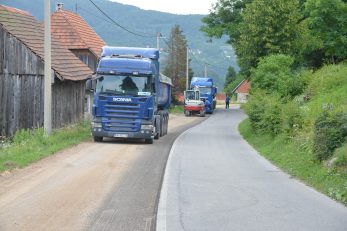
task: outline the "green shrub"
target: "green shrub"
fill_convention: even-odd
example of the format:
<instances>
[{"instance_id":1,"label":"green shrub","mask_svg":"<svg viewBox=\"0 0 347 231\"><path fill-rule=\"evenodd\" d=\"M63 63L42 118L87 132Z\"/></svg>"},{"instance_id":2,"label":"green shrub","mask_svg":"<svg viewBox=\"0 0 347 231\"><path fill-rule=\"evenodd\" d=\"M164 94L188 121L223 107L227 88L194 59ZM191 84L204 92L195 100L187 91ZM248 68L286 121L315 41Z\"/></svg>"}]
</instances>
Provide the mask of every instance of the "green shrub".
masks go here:
<instances>
[{"instance_id":1,"label":"green shrub","mask_svg":"<svg viewBox=\"0 0 347 231\"><path fill-rule=\"evenodd\" d=\"M272 135L276 135L281 133L282 131L282 104L281 104L279 96L275 95L269 95L266 99L264 106L264 112L262 116L261 122L261 126L262 132Z\"/></svg>"},{"instance_id":2,"label":"green shrub","mask_svg":"<svg viewBox=\"0 0 347 231\"><path fill-rule=\"evenodd\" d=\"M275 94L265 94L264 91L256 90L251 96L248 102L245 107L247 113L249 117L252 128L255 132L259 132L268 133L272 135L275 135L280 133L282 129L281 108L282 107L279 96Z\"/></svg>"},{"instance_id":3,"label":"green shrub","mask_svg":"<svg viewBox=\"0 0 347 231\"><path fill-rule=\"evenodd\" d=\"M347 135L347 113L329 113L326 109L317 119L314 125L313 151L314 155L319 161L325 160L332 156L335 149L341 146L344 142Z\"/></svg>"},{"instance_id":4,"label":"green shrub","mask_svg":"<svg viewBox=\"0 0 347 231\"><path fill-rule=\"evenodd\" d=\"M335 150L334 155L336 157L336 161L334 163L335 166L338 167L345 167L346 172L347 170L347 141L344 145L339 148Z\"/></svg>"},{"instance_id":5,"label":"green shrub","mask_svg":"<svg viewBox=\"0 0 347 231\"><path fill-rule=\"evenodd\" d=\"M261 123L262 119L265 109L264 107L266 94L264 92L260 91L255 91L257 92L253 92L249 99L248 103L244 106L245 109L248 116L250 120L251 126L254 131L257 132L261 129Z\"/></svg>"},{"instance_id":6,"label":"green shrub","mask_svg":"<svg viewBox=\"0 0 347 231\"><path fill-rule=\"evenodd\" d=\"M293 135L303 127L303 122L304 124L302 112L299 105L295 102L293 101L289 101L288 103L283 105L282 117L283 125L283 131L287 134L292 136Z\"/></svg>"}]
</instances>

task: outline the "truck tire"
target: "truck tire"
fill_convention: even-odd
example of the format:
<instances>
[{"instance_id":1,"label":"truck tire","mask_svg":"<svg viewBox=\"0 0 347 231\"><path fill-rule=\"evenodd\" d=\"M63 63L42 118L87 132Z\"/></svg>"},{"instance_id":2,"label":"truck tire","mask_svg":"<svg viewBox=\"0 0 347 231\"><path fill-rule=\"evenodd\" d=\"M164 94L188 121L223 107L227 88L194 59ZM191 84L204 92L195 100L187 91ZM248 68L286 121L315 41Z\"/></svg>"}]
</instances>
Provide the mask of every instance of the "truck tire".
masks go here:
<instances>
[{"instance_id":1,"label":"truck tire","mask_svg":"<svg viewBox=\"0 0 347 231\"><path fill-rule=\"evenodd\" d=\"M168 113L165 117L165 131L164 129L165 132L165 136L168 132L168 126L169 116Z\"/></svg>"},{"instance_id":2,"label":"truck tire","mask_svg":"<svg viewBox=\"0 0 347 231\"><path fill-rule=\"evenodd\" d=\"M165 135L164 131L165 132L164 130L165 120L165 115L161 115L160 122L160 137L164 136Z\"/></svg>"},{"instance_id":3,"label":"truck tire","mask_svg":"<svg viewBox=\"0 0 347 231\"><path fill-rule=\"evenodd\" d=\"M96 142L102 142L103 141L103 137L97 136L93 136L93 140Z\"/></svg>"},{"instance_id":4,"label":"truck tire","mask_svg":"<svg viewBox=\"0 0 347 231\"><path fill-rule=\"evenodd\" d=\"M158 119L155 123L155 132L156 132L154 136L154 139L157 139L155 140L159 139L160 135L161 128L160 127L160 118L158 122Z\"/></svg>"},{"instance_id":5,"label":"truck tire","mask_svg":"<svg viewBox=\"0 0 347 231\"><path fill-rule=\"evenodd\" d=\"M189 111L185 111L185 116L190 116L190 112Z\"/></svg>"},{"instance_id":6,"label":"truck tire","mask_svg":"<svg viewBox=\"0 0 347 231\"><path fill-rule=\"evenodd\" d=\"M201 117L205 117L205 110L204 109L200 111L200 115Z\"/></svg>"},{"instance_id":7,"label":"truck tire","mask_svg":"<svg viewBox=\"0 0 347 231\"><path fill-rule=\"evenodd\" d=\"M148 144L153 144L153 138L147 138L149 139L145 139L145 143Z\"/></svg>"}]
</instances>

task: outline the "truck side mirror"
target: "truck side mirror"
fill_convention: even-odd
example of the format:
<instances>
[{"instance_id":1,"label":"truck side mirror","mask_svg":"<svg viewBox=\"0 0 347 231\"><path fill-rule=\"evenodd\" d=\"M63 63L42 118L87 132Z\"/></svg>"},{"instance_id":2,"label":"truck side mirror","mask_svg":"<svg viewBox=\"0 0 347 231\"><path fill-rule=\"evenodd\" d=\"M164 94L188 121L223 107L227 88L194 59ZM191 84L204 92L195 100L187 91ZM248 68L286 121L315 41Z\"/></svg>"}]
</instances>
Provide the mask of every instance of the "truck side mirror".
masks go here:
<instances>
[{"instance_id":1,"label":"truck side mirror","mask_svg":"<svg viewBox=\"0 0 347 231\"><path fill-rule=\"evenodd\" d=\"M92 84L92 79L88 79L86 82L85 86L86 90L93 91L94 90Z\"/></svg>"}]
</instances>

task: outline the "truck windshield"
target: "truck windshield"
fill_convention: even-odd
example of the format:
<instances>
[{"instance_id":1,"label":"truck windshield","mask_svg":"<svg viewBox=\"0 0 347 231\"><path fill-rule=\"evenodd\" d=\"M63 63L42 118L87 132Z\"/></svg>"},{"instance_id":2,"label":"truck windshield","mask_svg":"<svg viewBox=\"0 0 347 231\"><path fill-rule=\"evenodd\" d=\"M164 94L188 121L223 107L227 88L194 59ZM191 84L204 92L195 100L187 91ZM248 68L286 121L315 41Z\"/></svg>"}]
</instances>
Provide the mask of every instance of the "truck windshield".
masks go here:
<instances>
[{"instance_id":1,"label":"truck windshield","mask_svg":"<svg viewBox=\"0 0 347 231\"><path fill-rule=\"evenodd\" d=\"M201 87L199 88L200 94L211 94L211 88L209 87Z\"/></svg>"},{"instance_id":2,"label":"truck windshield","mask_svg":"<svg viewBox=\"0 0 347 231\"><path fill-rule=\"evenodd\" d=\"M120 75L106 75L104 76L98 76L97 80L96 89L96 93L106 94L119 95L136 95L147 96L151 95L152 90L151 87L151 76L142 76Z\"/></svg>"}]
</instances>

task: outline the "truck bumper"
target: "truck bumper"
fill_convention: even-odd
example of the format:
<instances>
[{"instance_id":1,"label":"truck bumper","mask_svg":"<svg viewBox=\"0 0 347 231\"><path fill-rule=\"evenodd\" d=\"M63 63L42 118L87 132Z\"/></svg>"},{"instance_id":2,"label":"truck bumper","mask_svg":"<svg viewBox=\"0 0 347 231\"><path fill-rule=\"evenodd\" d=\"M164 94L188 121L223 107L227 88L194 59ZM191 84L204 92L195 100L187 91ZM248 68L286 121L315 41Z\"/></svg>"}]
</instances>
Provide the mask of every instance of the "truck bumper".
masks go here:
<instances>
[{"instance_id":1,"label":"truck bumper","mask_svg":"<svg viewBox=\"0 0 347 231\"><path fill-rule=\"evenodd\" d=\"M186 105L188 106L184 106L184 110L189 111L200 111L204 109L204 106L192 106Z\"/></svg>"},{"instance_id":2,"label":"truck bumper","mask_svg":"<svg viewBox=\"0 0 347 231\"><path fill-rule=\"evenodd\" d=\"M105 131L101 129L97 128L92 128L92 135L98 137L105 137L122 138L145 139L154 138L154 134L149 130L142 130L139 132L113 132Z\"/></svg>"}]
</instances>

